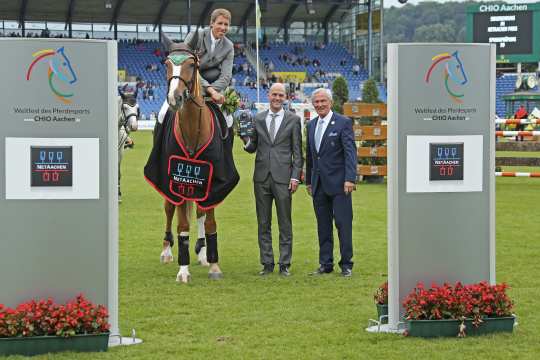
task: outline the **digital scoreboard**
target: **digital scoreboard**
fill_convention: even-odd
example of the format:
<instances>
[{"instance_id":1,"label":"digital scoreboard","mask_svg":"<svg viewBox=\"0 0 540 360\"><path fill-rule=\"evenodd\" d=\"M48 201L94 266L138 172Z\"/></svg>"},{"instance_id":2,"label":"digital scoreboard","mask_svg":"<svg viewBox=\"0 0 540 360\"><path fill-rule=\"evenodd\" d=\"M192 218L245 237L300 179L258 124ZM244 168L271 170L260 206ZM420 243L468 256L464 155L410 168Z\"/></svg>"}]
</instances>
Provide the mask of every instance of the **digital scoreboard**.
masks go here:
<instances>
[{"instance_id":1,"label":"digital scoreboard","mask_svg":"<svg viewBox=\"0 0 540 360\"><path fill-rule=\"evenodd\" d=\"M484 43L495 43L497 46L497 55L506 55L527 54L532 52L532 21L533 15L532 11L517 11L515 12L494 12L478 13L474 14L473 42Z\"/></svg>"},{"instance_id":2,"label":"digital scoreboard","mask_svg":"<svg viewBox=\"0 0 540 360\"><path fill-rule=\"evenodd\" d=\"M455 180L463 180L464 156L464 143L430 143L430 181Z\"/></svg>"},{"instance_id":3,"label":"digital scoreboard","mask_svg":"<svg viewBox=\"0 0 540 360\"><path fill-rule=\"evenodd\" d=\"M51 187L66 186L71 187L73 182L73 165L72 146L32 146L30 155L31 159L30 172L31 170L31 187Z\"/></svg>"},{"instance_id":4,"label":"digital scoreboard","mask_svg":"<svg viewBox=\"0 0 540 360\"><path fill-rule=\"evenodd\" d=\"M467 41L475 43L492 43L496 45L497 62L507 63L526 62L540 62L540 4L477 4L467 8Z\"/></svg>"}]
</instances>

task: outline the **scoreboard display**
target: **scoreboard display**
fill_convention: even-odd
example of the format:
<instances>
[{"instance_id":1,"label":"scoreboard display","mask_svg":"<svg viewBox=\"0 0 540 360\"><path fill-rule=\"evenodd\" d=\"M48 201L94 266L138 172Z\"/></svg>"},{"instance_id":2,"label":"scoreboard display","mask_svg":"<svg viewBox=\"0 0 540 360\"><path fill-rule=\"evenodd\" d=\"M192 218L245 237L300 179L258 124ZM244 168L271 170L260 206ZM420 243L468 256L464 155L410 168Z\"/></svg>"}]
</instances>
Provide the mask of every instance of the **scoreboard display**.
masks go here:
<instances>
[{"instance_id":1,"label":"scoreboard display","mask_svg":"<svg viewBox=\"0 0 540 360\"><path fill-rule=\"evenodd\" d=\"M504 63L531 62L536 62L540 61L540 4L479 4L468 7L467 22L467 38L468 42L479 43L492 43L496 45L497 62Z\"/></svg>"},{"instance_id":2,"label":"scoreboard display","mask_svg":"<svg viewBox=\"0 0 540 360\"><path fill-rule=\"evenodd\" d=\"M478 43L495 43L497 47L497 55L520 54L532 53L532 21L533 15L532 11L522 11L520 12L496 12L478 13L474 14L474 23L473 42Z\"/></svg>"},{"instance_id":3,"label":"scoreboard display","mask_svg":"<svg viewBox=\"0 0 540 360\"><path fill-rule=\"evenodd\" d=\"M430 143L430 181L457 180L463 180L464 152L463 154L464 144L462 143Z\"/></svg>"},{"instance_id":4,"label":"scoreboard display","mask_svg":"<svg viewBox=\"0 0 540 360\"><path fill-rule=\"evenodd\" d=\"M72 146L31 146L31 187L53 187L66 186L71 187L73 182Z\"/></svg>"}]
</instances>

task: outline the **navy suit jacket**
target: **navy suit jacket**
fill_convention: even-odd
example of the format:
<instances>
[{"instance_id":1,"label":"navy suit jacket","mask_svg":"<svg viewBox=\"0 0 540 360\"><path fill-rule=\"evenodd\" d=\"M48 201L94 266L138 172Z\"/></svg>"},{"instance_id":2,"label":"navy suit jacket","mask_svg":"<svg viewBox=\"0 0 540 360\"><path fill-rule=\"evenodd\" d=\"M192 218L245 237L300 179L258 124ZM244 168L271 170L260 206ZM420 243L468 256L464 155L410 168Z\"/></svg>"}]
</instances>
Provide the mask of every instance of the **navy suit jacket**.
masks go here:
<instances>
[{"instance_id":1,"label":"navy suit jacket","mask_svg":"<svg viewBox=\"0 0 540 360\"><path fill-rule=\"evenodd\" d=\"M357 163L357 154L353 128L351 119L334 112L321 141L319 152L316 150L314 137L319 117L315 118L308 123L307 128L306 175L306 184L312 186L312 194L315 194L320 185L326 194L332 196L344 193L344 181L356 183Z\"/></svg>"}]
</instances>

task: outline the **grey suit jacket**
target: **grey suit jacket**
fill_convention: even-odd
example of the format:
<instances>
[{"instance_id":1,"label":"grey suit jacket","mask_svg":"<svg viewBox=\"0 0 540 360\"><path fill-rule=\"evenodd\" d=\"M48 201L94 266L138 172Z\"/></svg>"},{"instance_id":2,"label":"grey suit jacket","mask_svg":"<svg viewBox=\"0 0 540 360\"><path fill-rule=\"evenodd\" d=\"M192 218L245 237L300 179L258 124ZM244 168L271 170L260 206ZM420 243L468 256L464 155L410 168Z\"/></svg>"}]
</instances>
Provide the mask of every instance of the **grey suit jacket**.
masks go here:
<instances>
[{"instance_id":1,"label":"grey suit jacket","mask_svg":"<svg viewBox=\"0 0 540 360\"><path fill-rule=\"evenodd\" d=\"M275 182L279 183L288 184L292 178L300 180L301 173L304 160L302 152L302 141L300 117L289 111L285 111L284 116L279 128L276 133L275 142L271 142L266 123L266 118L268 114L268 110L256 115L254 121L255 132L249 143L245 146L245 150L250 153L256 152L256 157L254 174L253 179L256 182L262 182L271 174Z\"/></svg>"},{"instance_id":2,"label":"grey suit jacket","mask_svg":"<svg viewBox=\"0 0 540 360\"><path fill-rule=\"evenodd\" d=\"M212 54L211 49L211 29L207 28L199 32L198 40L196 45L194 37L195 32L190 32L183 41L193 49L200 52L200 64L201 84L204 89L210 86L219 92L223 92L230 84L232 77L232 71L234 56L234 49L233 44L228 38L224 37L219 41Z\"/></svg>"}]
</instances>

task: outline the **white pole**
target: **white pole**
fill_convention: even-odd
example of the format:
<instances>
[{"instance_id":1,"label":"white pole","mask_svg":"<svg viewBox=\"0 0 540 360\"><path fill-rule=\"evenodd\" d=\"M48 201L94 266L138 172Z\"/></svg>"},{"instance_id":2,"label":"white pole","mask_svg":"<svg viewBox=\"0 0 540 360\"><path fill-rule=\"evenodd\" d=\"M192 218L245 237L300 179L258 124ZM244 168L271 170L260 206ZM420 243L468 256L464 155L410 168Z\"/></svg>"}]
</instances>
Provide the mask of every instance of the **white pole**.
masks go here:
<instances>
[{"instance_id":1,"label":"white pole","mask_svg":"<svg viewBox=\"0 0 540 360\"><path fill-rule=\"evenodd\" d=\"M384 17L383 12L384 14L384 0L380 0L380 30L379 34L380 40L380 81L383 85L384 83L384 43L383 30L384 26L383 25Z\"/></svg>"},{"instance_id":2,"label":"white pole","mask_svg":"<svg viewBox=\"0 0 540 360\"><path fill-rule=\"evenodd\" d=\"M255 0L256 6L256 76L257 98L257 103L260 103L259 82L259 40L258 42L260 27L260 10L258 0Z\"/></svg>"}]
</instances>

